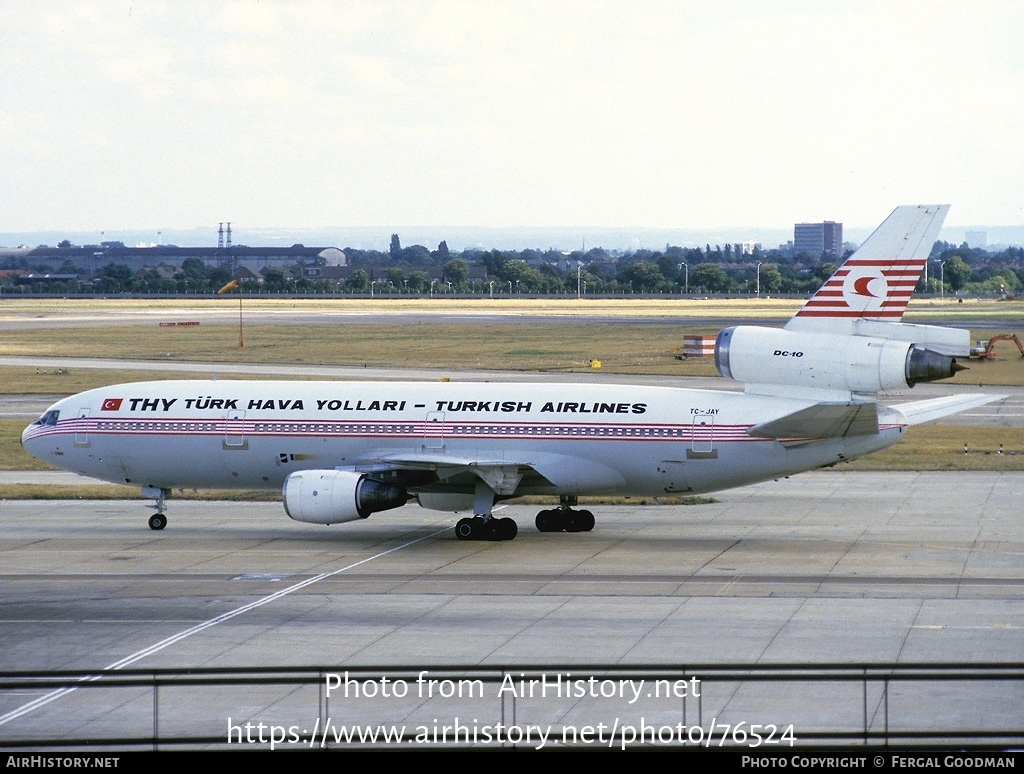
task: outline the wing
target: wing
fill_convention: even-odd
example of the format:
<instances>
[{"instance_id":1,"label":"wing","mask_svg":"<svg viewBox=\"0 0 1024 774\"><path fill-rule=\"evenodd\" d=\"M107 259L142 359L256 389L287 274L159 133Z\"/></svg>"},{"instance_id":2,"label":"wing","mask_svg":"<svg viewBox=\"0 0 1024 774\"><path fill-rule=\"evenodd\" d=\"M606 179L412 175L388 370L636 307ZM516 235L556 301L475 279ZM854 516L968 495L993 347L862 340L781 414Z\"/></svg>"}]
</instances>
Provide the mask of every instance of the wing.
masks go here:
<instances>
[{"instance_id":1,"label":"wing","mask_svg":"<svg viewBox=\"0 0 1024 774\"><path fill-rule=\"evenodd\" d=\"M476 479L481 479L500 496L512 496L525 481L531 489L553 487L552 483L536 470L536 464L526 460L493 459L464 456L434 452L412 453L405 452L398 454L382 454L372 464L359 466L359 471L372 473L388 471L397 475L423 473L432 474L409 486L412 491L418 488L460 492L472 490Z\"/></svg>"}]
</instances>

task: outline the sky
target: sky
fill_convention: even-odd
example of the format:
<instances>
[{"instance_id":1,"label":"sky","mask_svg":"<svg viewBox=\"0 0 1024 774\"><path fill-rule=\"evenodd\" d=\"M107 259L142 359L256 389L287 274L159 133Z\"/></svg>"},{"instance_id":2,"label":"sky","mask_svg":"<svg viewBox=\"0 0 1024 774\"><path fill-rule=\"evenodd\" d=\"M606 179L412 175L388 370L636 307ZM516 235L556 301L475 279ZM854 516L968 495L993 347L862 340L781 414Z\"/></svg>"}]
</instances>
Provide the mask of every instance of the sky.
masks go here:
<instances>
[{"instance_id":1,"label":"sky","mask_svg":"<svg viewBox=\"0 0 1024 774\"><path fill-rule=\"evenodd\" d=\"M734 226L790 227L795 221L838 220L850 226L874 226L900 203L952 203L947 225L1020 225L1024 214L1024 2L915 1L775 2L414 0L331 2L105 0L101 2L4 0L0 7L0 232L48 230L185 229L233 220L237 228L404 226L695 228Z\"/></svg>"}]
</instances>

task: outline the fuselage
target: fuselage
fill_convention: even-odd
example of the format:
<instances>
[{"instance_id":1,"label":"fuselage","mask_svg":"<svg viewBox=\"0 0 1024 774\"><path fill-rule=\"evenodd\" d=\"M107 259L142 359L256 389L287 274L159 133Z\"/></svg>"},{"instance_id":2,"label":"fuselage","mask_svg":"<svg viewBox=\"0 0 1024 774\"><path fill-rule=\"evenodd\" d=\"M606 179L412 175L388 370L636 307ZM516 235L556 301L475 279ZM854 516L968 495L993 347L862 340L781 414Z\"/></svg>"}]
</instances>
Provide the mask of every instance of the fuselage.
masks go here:
<instances>
[{"instance_id":1,"label":"fuselage","mask_svg":"<svg viewBox=\"0 0 1024 774\"><path fill-rule=\"evenodd\" d=\"M882 449L900 440L906 422L898 411L879 407L879 434L825 439L768 439L749 436L749 427L812 406L814 402L731 392L616 385L413 382L270 382L224 381L163 381L117 385L84 392L57 402L23 434L22 443L31 454L52 465L106 481L158 488L280 488L288 474L305 469L387 470L415 468L419 459L441 479L447 459L457 466L474 460L528 467L537 474L523 478L515 494L614 494L646 496L719 490L824 466Z\"/></svg>"}]
</instances>

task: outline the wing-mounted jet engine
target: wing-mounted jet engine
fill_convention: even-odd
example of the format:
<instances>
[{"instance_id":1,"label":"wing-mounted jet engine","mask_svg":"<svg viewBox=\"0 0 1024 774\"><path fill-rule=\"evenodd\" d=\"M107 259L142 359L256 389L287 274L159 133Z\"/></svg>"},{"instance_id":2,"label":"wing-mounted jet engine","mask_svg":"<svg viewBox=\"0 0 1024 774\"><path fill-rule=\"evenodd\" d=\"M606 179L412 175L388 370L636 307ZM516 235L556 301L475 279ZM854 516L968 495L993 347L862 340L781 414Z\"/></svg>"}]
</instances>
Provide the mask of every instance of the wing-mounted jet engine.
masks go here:
<instances>
[{"instance_id":1,"label":"wing-mounted jet engine","mask_svg":"<svg viewBox=\"0 0 1024 774\"><path fill-rule=\"evenodd\" d=\"M363 474L342 470L305 470L290 474L285 481L283 489L284 508L289 517L296 521L321 524L333 524L367 518L373 513L400 507L411 498L404 488L376 481Z\"/></svg>"}]
</instances>

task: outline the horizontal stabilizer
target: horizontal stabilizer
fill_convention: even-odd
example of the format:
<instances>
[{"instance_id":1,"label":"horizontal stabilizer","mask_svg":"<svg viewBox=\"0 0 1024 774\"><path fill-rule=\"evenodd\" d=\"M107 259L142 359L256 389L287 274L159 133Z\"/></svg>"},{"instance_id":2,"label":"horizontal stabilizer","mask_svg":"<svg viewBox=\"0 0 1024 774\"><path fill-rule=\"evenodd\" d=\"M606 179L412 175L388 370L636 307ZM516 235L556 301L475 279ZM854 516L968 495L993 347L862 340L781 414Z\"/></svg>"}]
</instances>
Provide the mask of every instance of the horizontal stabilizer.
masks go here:
<instances>
[{"instance_id":1,"label":"horizontal stabilizer","mask_svg":"<svg viewBox=\"0 0 1024 774\"><path fill-rule=\"evenodd\" d=\"M931 399L901 404L893 406L907 418L908 424L915 425L938 419L1003 399L1006 395L990 394L964 394Z\"/></svg>"},{"instance_id":2,"label":"horizontal stabilizer","mask_svg":"<svg viewBox=\"0 0 1024 774\"><path fill-rule=\"evenodd\" d=\"M873 403L820 403L779 418L753 426L747 431L751 436L776 439L815 438L828 438L864 435L874 435L878 433L878 419L877 404Z\"/></svg>"}]
</instances>

